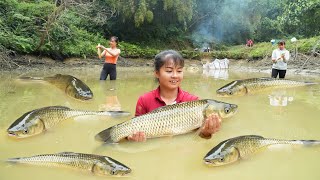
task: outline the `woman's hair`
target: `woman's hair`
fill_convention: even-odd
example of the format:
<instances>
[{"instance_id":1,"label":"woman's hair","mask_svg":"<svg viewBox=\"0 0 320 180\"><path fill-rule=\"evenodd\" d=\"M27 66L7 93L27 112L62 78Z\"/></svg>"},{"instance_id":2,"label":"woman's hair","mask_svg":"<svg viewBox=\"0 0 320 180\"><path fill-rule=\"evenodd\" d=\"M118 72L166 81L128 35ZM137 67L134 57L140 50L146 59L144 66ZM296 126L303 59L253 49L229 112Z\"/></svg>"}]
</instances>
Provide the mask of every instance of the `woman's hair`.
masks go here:
<instances>
[{"instance_id":1,"label":"woman's hair","mask_svg":"<svg viewBox=\"0 0 320 180\"><path fill-rule=\"evenodd\" d=\"M119 41L119 40L117 36L111 36L110 39L111 41L113 39L116 43L117 45Z\"/></svg>"},{"instance_id":2,"label":"woman's hair","mask_svg":"<svg viewBox=\"0 0 320 180\"><path fill-rule=\"evenodd\" d=\"M278 45L285 45L285 41L284 40L280 40L278 43Z\"/></svg>"},{"instance_id":3,"label":"woman's hair","mask_svg":"<svg viewBox=\"0 0 320 180\"><path fill-rule=\"evenodd\" d=\"M182 56L177 52L173 50L166 50L161 52L155 56L154 65L155 71L159 71L162 66L169 60L173 60L173 62L176 66L179 65L183 67L184 67L184 60Z\"/></svg>"}]
</instances>

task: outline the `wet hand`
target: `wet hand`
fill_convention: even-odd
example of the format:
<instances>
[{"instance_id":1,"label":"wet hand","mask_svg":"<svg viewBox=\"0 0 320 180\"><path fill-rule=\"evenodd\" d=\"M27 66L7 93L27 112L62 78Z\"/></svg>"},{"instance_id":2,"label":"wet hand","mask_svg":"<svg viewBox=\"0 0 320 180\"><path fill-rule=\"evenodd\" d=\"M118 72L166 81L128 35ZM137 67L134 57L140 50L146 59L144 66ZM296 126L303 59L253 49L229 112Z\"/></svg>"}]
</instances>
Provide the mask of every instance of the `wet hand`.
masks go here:
<instances>
[{"instance_id":1,"label":"wet hand","mask_svg":"<svg viewBox=\"0 0 320 180\"><path fill-rule=\"evenodd\" d=\"M201 128L200 132L200 136L204 138L211 138L211 135L219 131L221 124L221 119L217 114L213 114L209 116L208 116L204 124Z\"/></svg>"},{"instance_id":2,"label":"wet hand","mask_svg":"<svg viewBox=\"0 0 320 180\"><path fill-rule=\"evenodd\" d=\"M146 137L144 132L137 132L133 134L127 137L127 138L129 141L144 142L146 141Z\"/></svg>"}]
</instances>

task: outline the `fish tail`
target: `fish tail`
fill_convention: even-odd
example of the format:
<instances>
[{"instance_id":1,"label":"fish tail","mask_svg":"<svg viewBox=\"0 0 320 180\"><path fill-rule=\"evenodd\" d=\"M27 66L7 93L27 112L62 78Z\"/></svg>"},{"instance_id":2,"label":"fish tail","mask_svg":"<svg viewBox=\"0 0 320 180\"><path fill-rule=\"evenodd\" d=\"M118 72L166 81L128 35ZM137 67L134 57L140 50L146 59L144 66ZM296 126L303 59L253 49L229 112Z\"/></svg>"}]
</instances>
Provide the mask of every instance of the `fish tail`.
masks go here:
<instances>
[{"instance_id":1,"label":"fish tail","mask_svg":"<svg viewBox=\"0 0 320 180\"><path fill-rule=\"evenodd\" d=\"M316 85L320 83L314 82L303 82L307 85Z\"/></svg>"},{"instance_id":2,"label":"fish tail","mask_svg":"<svg viewBox=\"0 0 320 180\"><path fill-rule=\"evenodd\" d=\"M318 140L301 140L302 145L307 146L313 146L320 145L320 141Z\"/></svg>"},{"instance_id":3,"label":"fish tail","mask_svg":"<svg viewBox=\"0 0 320 180\"><path fill-rule=\"evenodd\" d=\"M109 144L111 143L115 143L111 138L111 131L112 131L114 127L109 127L111 128L108 128L100 132L96 135L95 134L95 138L98 142L99 141Z\"/></svg>"},{"instance_id":4,"label":"fish tail","mask_svg":"<svg viewBox=\"0 0 320 180\"><path fill-rule=\"evenodd\" d=\"M102 115L107 115L113 117L120 117L129 116L130 114L130 112L124 111L100 111L99 114Z\"/></svg>"},{"instance_id":5,"label":"fish tail","mask_svg":"<svg viewBox=\"0 0 320 180\"><path fill-rule=\"evenodd\" d=\"M5 161L7 162L12 163L19 163L21 159L22 158L9 158Z\"/></svg>"}]
</instances>

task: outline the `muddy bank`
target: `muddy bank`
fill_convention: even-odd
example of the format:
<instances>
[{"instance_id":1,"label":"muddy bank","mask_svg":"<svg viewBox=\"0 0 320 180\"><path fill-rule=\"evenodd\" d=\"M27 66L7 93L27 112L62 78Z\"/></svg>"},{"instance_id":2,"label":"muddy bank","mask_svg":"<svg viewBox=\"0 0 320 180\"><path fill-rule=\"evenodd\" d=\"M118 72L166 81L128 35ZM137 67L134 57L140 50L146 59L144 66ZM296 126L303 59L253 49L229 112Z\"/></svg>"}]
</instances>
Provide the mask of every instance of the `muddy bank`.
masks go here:
<instances>
[{"instance_id":1,"label":"muddy bank","mask_svg":"<svg viewBox=\"0 0 320 180\"><path fill-rule=\"evenodd\" d=\"M36 71L42 71L50 69L65 69L63 70L72 69L91 68L95 68L100 69L103 64L103 60L96 58L70 58L63 61L56 61L46 57L40 57L27 55L21 56L17 55L17 56L4 60L6 61L0 59L0 71L6 72L7 71L17 71L21 72ZM288 73L292 74L311 75L320 76L320 57L309 56L301 54L296 57L297 58L292 57L288 63ZM259 72L270 73L272 64L269 56L265 58L258 60L230 60L229 66L230 70L236 71L255 72ZM153 59L132 59L120 58L118 61L118 67L153 67ZM188 69L202 69L202 65L208 61L211 63L212 59L204 59L200 60L185 60L185 67Z\"/></svg>"}]
</instances>

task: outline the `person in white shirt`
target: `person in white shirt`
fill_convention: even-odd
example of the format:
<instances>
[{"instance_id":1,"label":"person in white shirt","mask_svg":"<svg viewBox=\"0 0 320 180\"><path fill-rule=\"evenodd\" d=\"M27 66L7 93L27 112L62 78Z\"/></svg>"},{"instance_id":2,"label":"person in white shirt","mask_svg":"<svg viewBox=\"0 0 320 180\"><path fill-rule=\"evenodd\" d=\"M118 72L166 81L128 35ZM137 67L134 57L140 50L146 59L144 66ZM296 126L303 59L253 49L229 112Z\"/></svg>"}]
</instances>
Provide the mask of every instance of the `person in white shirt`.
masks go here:
<instances>
[{"instance_id":1,"label":"person in white shirt","mask_svg":"<svg viewBox=\"0 0 320 180\"><path fill-rule=\"evenodd\" d=\"M276 78L278 78L277 77L279 73L279 78L285 78L287 67L287 61L289 60L290 56L290 55L289 51L285 49L285 42L286 41L282 40L278 42L278 48L272 51L272 64L273 62L272 68L272 72L271 77Z\"/></svg>"}]
</instances>

